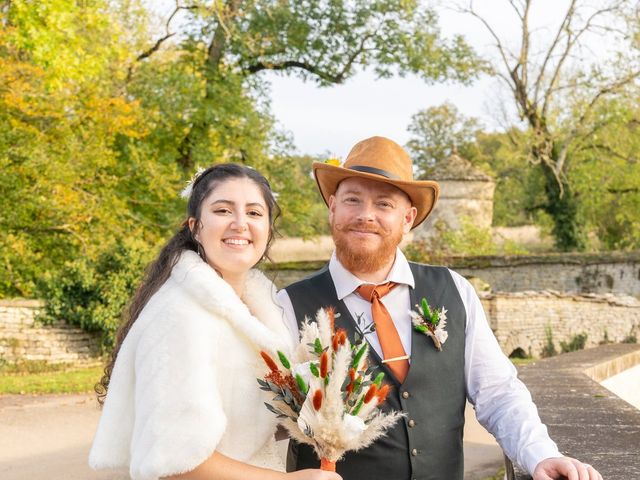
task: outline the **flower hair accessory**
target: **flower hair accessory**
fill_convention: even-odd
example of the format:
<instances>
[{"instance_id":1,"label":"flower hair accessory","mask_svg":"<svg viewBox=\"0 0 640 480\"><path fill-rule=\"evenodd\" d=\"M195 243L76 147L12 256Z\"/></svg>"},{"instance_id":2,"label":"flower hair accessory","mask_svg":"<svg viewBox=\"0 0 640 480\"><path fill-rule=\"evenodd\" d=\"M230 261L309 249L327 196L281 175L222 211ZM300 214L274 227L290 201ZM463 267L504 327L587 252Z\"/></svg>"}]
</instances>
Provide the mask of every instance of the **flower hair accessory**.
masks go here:
<instances>
[{"instance_id":1,"label":"flower hair accessory","mask_svg":"<svg viewBox=\"0 0 640 480\"><path fill-rule=\"evenodd\" d=\"M421 305L416 305L416 311L410 310L409 315L411 316L413 325L415 330L424 334L432 338L434 344L438 351L442 351L442 346L446 341L448 337L448 333L445 329L446 325L446 314L447 310L443 307L439 310L431 309L426 299L422 297Z\"/></svg>"},{"instance_id":2,"label":"flower hair accessory","mask_svg":"<svg viewBox=\"0 0 640 480\"><path fill-rule=\"evenodd\" d=\"M180 198L189 199L193 189L193 185L198 178L207 170L201 167L198 167L197 170L190 180L187 183L186 187L182 191L180 195L182 197Z\"/></svg>"}]
</instances>

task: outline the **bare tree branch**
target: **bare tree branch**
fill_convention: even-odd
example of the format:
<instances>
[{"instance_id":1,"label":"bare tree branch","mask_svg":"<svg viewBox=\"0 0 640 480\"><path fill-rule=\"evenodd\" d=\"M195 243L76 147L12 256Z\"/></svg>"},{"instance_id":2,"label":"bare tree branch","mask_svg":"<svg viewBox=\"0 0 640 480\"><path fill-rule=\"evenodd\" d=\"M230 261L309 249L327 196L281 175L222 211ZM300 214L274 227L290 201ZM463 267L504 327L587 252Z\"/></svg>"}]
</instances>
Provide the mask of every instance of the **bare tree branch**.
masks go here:
<instances>
[{"instance_id":1,"label":"bare tree branch","mask_svg":"<svg viewBox=\"0 0 640 480\"><path fill-rule=\"evenodd\" d=\"M368 50L365 47L367 41L376 36L378 29L362 38L358 47L349 57L340 71L335 74L331 74L320 69L318 67L307 62L294 60L279 62L268 62L258 61L242 70L248 74L253 74L263 70L284 70L290 68L299 68L307 71L330 83L341 84L352 69L354 63L361 54Z\"/></svg>"},{"instance_id":2,"label":"bare tree branch","mask_svg":"<svg viewBox=\"0 0 640 480\"><path fill-rule=\"evenodd\" d=\"M570 5L557 31L553 41L548 49L535 82L534 98L539 99L539 89L544 82L544 78L547 66L547 65L560 41L563 32L566 28L571 16L573 15L573 11L575 4L574 0Z\"/></svg>"},{"instance_id":3,"label":"bare tree branch","mask_svg":"<svg viewBox=\"0 0 640 480\"><path fill-rule=\"evenodd\" d=\"M140 54L136 58L136 62L142 61L155 53L161 47L164 42L175 35L175 33L170 32L170 25L177 13L182 10L193 10L200 7L194 5L182 6L176 0L176 6L165 23L165 35L159 38L154 45ZM126 82L130 81L133 71L133 64L128 67L127 72Z\"/></svg>"}]
</instances>

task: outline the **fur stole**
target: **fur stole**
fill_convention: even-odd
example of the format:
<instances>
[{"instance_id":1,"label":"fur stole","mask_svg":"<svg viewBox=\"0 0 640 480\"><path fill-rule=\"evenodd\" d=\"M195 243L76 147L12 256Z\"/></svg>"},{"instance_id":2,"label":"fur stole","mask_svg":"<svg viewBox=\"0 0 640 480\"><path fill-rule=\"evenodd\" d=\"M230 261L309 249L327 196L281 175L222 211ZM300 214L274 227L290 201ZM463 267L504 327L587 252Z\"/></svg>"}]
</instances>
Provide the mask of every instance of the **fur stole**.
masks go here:
<instances>
[{"instance_id":1,"label":"fur stole","mask_svg":"<svg viewBox=\"0 0 640 480\"><path fill-rule=\"evenodd\" d=\"M255 378L262 375L264 368L258 354L259 350L291 352L290 335L284 322L282 310L275 302L275 286L260 272L254 269L248 274L243 299L194 252L184 251L169 278L149 301L125 338L114 366L107 396L88 462L94 468L111 468L128 466L132 479L151 480L192 470L210 456L215 450L242 461L250 461L272 438L276 422L263 405L263 393L257 387Z\"/></svg>"}]
</instances>

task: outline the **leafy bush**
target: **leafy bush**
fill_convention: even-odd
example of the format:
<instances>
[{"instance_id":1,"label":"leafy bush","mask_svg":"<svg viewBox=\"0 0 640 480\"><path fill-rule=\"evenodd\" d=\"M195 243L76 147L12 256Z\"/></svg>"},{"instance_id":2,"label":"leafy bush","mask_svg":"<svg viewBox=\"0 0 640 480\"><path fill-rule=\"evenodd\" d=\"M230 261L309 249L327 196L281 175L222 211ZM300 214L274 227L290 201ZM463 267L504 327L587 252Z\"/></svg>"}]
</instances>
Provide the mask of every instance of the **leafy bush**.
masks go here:
<instances>
[{"instance_id":1,"label":"leafy bush","mask_svg":"<svg viewBox=\"0 0 640 480\"><path fill-rule=\"evenodd\" d=\"M146 266L152 258L153 249L143 242L134 240L117 243L98 257L95 263L80 259L67 262L61 271L47 279L41 287L41 296L46 299L46 305L38 320L49 324L60 319L89 331L97 331L102 333L102 347L111 347L123 312L135 289L141 280Z\"/></svg>"},{"instance_id":2,"label":"leafy bush","mask_svg":"<svg viewBox=\"0 0 640 480\"><path fill-rule=\"evenodd\" d=\"M586 333L582 333L573 336L569 343L562 341L560 342L561 352L566 353L576 351L584 349L588 336Z\"/></svg>"},{"instance_id":3,"label":"leafy bush","mask_svg":"<svg viewBox=\"0 0 640 480\"><path fill-rule=\"evenodd\" d=\"M507 242L502 246L498 246L494 241L491 234L491 229L480 227L474 224L471 218L465 216L461 218L461 228L456 230L450 228L447 223L441 220L434 223L435 233L427 239L413 242L405 248L405 253L410 260L425 263L431 263L455 256L473 256L506 255L527 254L526 250L513 242Z\"/></svg>"},{"instance_id":4,"label":"leafy bush","mask_svg":"<svg viewBox=\"0 0 640 480\"><path fill-rule=\"evenodd\" d=\"M553 338L553 330L549 324L545 329L545 344L540 355L544 358L546 358L554 356L558 353L555 346Z\"/></svg>"}]
</instances>

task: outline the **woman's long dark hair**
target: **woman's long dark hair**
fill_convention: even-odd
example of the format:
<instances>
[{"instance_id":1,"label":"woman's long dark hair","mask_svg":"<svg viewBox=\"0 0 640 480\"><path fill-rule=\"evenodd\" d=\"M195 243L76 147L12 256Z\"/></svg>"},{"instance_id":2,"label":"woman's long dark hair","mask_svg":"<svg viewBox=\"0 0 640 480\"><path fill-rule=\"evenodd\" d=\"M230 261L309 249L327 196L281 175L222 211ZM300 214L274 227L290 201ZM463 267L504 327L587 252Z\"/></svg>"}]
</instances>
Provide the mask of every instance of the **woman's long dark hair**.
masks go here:
<instances>
[{"instance_id":1,"label":"woman's long dark hair","mask_svg":"<svg viewBox=\"0 0 640 480\"><path fill-rule=\"evenodd\" d=\"M206 261L203 247L195 238L200 226L201 209L204 201L217 186L228 179L249 178L260 188L268 208L270 227L266 250L262 258L268 258L268 250L274 238L275 230L274 224L279 215L280 211L268 182L260 173L253 169L242 165L228 163L213 166L200 173L193 183L187 206L187 218L182 224L180 229L167 243L162 249L157 257L147 268L144 280L136 291L124 316L124 320L116 333L116 342L112 351L110 360L104 371L104 375L95 387L99 403L103 404L106 396L110 379L118 353L125 338L134 323L149 300L159 289L169 277L172 270L184 250L190 250L196 252ZM189 218L196 218L193 230L189 229Z\"/></svg>"}]
</instances>

